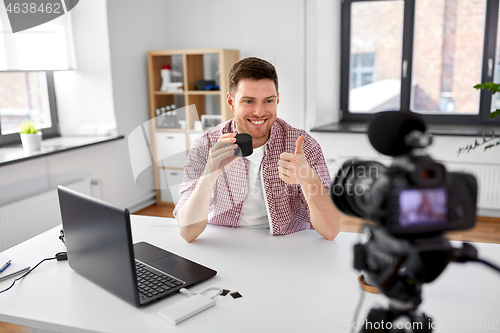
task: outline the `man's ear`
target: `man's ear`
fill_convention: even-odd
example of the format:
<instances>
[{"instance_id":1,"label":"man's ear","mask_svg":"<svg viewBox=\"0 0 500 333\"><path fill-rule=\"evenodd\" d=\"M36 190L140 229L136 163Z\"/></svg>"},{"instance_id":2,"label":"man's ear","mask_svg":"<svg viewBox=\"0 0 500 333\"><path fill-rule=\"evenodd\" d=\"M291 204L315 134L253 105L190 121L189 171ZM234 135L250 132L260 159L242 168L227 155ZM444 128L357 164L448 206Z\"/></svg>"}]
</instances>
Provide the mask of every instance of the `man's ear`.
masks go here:
<instances>
[{"instance_id":1,"label":"man's ear","mask_svg":"<svg viewBox=\"0 0 500 333\"><path fill-rule=\"evenodd\" d=\"M232 96L231 93L228 92L226 96L227 102L228 105L232 112L234 112L234 101Z\"/></svg>"},{"instance_id":2,"label":"man's ear","mask_svg":"<svg viewBox=\"0 0 500 333\"><path fill-rule=\"evenodd\" d=\"M277 103L275 104L279 104L279 93L277 93Z\"/></svg>"}]
</instances>

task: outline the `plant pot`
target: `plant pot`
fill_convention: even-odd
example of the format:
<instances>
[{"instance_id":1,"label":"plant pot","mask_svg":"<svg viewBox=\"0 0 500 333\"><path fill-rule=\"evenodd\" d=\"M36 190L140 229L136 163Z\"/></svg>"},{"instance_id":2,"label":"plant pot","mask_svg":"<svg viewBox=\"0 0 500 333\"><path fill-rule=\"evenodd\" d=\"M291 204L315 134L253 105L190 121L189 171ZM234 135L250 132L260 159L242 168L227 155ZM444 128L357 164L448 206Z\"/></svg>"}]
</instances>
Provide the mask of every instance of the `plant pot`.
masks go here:
<instances>
[{"instance_id":1,"label":"plant pot","mask_svg":"<svg viewBox=\"0 0 500 333\"><path fill-rule=\"evenodd\" d=\"M40 131L34 134L20 134L21 138L22 145L25 152L28 153L41 150L41 148L42 132Z\"/></svg>"}]
</instances>

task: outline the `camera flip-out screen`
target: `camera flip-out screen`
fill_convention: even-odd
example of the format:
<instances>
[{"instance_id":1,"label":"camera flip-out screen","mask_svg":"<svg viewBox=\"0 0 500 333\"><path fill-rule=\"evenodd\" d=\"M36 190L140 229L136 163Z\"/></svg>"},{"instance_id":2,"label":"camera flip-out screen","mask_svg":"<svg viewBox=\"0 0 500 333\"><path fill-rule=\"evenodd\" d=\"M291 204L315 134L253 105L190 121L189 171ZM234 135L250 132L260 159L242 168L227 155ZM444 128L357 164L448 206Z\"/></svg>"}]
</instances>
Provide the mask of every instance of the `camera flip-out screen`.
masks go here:
<instances>
[{"instance_id":1,"label":"camera flip-out screen","mask_svg":"<svg viewBox=\"0 0 500 333\"><path fill-rule=\"evenodd\" d=\"M401 228L415 227L421 225L438 224L447 223L447 207L448 197L446 188L433 188L431 189L409 189L401 190L399 196L399 222Z\"/></svg>"}]
</instances>

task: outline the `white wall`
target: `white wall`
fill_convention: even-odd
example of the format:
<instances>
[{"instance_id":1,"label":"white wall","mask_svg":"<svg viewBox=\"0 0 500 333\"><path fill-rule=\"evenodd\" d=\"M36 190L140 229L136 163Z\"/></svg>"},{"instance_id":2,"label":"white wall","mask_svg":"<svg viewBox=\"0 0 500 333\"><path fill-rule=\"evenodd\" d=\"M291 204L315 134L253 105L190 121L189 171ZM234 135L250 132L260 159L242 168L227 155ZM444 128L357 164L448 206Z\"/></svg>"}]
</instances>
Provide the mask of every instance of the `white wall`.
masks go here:
<instances>
[{"instance_id":1,"label":"white wall","mask_svg":"<svg viewBox=\"0 0 500 333\"><path fill-rule=\"evenodd\" d=\"M112 91L109 40L108 35L106 2L91 0L80 3L69 13L71 17L75 52L76 70L71 71L54 72L54 81L56 87L60 129L62 135L71 135L116 134L116 122Z\"/></svg>"},{"instance_id":2,"label":"white wall","mask_svg":"<svg viewBox=\"0 0 500 333\"><path fill-rule=\"evenodd\" d=\"M306 94L307 108L305 129L310 130L308 129L327 124L339 122L340 98L340 33L341 1L321 0L314 0L310 1L306 1L306 68Z\"/></svg>"},{"instance_id":3,"label":"white wall","mask_svg":"<svg viewBox=\"0 0 500 333\"><path fill-rule=\"evenodd\" d=\"M170 27L168 18L172 13L168 1L160 0L137 1L133 0L108 0L107 5L112 74L113 96L118 127L120 133L127 135L138 126L149 119L149 108L147 84L147 51L158 49L169 49L168 32Z\"/></svg>"},{"instance_id":4,"label":"white wall","mask_svg":"<svg viewBox=\"0 0 500 333\"><path fill-rule=\"evenodd\" d=\"M168 46L173 49L194 48L231 48L240 50L240 58L255 56L268 60L276 67L279 78L280 103L278 109L278 116L284 119L292 125L298 127L303 127L305 122L305 6L304 0L258 0L250 1L216 0L209 1L203 0L168 0L169 10L164 16L168 24Z\"/></svg>"}]
</instances>

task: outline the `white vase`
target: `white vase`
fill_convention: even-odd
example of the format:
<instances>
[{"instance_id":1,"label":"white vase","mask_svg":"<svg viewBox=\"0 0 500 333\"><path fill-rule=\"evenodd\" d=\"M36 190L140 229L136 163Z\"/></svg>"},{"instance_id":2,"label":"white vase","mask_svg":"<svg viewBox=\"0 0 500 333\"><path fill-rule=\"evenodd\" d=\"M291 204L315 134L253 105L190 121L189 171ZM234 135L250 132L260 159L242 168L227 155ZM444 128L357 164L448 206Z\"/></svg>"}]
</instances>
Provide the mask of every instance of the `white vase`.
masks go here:
<instances>
[{"instance_id":1,"label":"white vase","mask_svg":"<svg viewBox=\"0 0 500 333\"><path fill-rule=\"evenodd\" d=\"M172 70L164 69L161 70L162 84L160 88L160 91L167 91L168 89L168 84L171 83L171 74Z\"/></svg>"},{"instance_id":2,"label":"white vase","mask_svg":"<svg viewBox=\"0 0 500 333\"><path fill-rule=\"evenodd\" d=\"M33 134L20 134L23 147L24 151L28 153L41 150L42 131L38 131L37 133Z\"/></svg>"}]
</instances>

